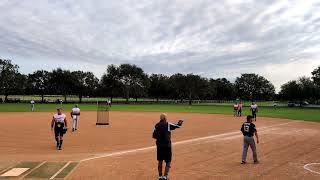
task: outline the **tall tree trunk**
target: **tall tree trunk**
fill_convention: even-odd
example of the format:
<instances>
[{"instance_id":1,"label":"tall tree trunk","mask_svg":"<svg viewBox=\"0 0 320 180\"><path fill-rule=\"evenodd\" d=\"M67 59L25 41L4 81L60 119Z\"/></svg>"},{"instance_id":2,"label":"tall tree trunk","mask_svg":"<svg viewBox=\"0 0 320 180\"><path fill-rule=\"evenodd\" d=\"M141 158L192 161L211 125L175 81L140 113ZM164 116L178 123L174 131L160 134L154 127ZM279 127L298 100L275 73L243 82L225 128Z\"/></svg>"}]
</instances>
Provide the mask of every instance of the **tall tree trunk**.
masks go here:
<instances>
[{"instance_id":1,"label":"tall tree trunk","mask_svg":"<svg viewBox=\"0 0 320 180\"><path fill-rule=\"evenodd\" d=\"M192 105L192 94L193 93L189 92L189 105Z\"/></svg>"},{"instance_id":2,"label":"tall tree trunk","mask_svg":"<svg viewBox=\"0 0 320 180\"><path fill-rule=\"evenodd\" d=\"M5 102L8 102L8 94L5 94Z\"/></svg>"},{"instance_id":3,"label":"tall tree trunk","mask_svg":"<svg viewBox=\"0 0 320 180\"><path fill-rule=\"evenodd\" d=\"M41 96L41 102L44 103L44 93L42 93Z\"/></svg>"},{"instance_id":4,"label":"tall tree trunk","mask_svg":"<svg viewBox=\"0 0 320 180\"><path fill-rule=\"evenodd\" d=\"M138 101L138 97L136 97L136 104Z\"/></svg>"},{"instance_id":5,"label":"tall tree trunk","mask_svg":"<svg viewBox=\"0 0 320 180\"><path fill-rule=\"evenodd\" d=\"M66 104L67 100L67 95L65 93L64 97L64 101Z\"/></svg>"},{"instance_id":6,"label":"tall tree trunk","mask_svg":"<svg viewBox=\"0 0 320 180\"><path fill-rule=\"evenodd\" d=\"M126 91L126 104L130 103L129 102L129 90L131 89L127 88Z\"/></svg>"},{"instance_id":7,"label":"tall tree trunk","mask_svg":"<svg viewBox=\"0 0 320 180\"><path fill-rule=\"evenodd\" d=\"M82 94L79 94L79 103L82 103Z\"/></svg>"}]
</instances>

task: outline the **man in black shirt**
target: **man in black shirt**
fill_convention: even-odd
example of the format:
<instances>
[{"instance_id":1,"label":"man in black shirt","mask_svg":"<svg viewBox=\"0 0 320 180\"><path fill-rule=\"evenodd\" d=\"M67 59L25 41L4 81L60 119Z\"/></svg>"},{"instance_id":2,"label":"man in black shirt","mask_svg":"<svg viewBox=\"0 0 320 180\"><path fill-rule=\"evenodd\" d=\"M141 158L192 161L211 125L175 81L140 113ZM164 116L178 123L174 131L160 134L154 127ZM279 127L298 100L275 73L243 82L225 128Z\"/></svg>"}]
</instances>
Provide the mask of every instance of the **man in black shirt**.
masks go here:
<instances>
[{"instance_id":1,"label":"man in black shirt","mask_svg":"<svg viewBox=\"0 0 320 180\"><path fill-rule=\"evenodd\" d=\"M153 133L153 138L156 139L157 151L158 168L159 176L159 180L167 180L170 168L170 166L172 158L171 135L171 131L181 127L183 122L181 119L177 124L173 124L169 122L167 122L167 115L165 114L161 114L160 117L160 122L156 124ZM164 177L162 173L163 161L165 161L166 165L164 175Z\"/></svg>"},{"instance_id":2,"label":"man in black shirt","mask_svg":"<svg viewBox=\"0 0 320 180\"><path fill-rule=\"evenodd\" d=\"M249 145L252 150L253 154L253 159L255 164L259 163L258 162L256 148L255 141L253 136L255 135L257 140L257 144L259 143L259 139L258 134L256 129L255 124L252 123L253 117L254 116L247 116L247 122L243 123L243 124L241 128L241 132L242 132L244 136L244 140L242 158L242 163L240 164L245 164L246 162L247 153Z\"/></svg>"}]
</instances>

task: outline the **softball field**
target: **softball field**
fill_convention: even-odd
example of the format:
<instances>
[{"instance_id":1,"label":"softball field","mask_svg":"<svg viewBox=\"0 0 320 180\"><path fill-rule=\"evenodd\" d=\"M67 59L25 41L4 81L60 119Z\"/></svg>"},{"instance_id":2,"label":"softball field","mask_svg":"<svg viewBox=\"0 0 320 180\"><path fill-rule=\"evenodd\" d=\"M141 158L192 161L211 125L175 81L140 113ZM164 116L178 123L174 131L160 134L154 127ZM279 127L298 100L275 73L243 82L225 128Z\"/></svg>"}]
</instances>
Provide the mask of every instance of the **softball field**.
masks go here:
<instances>
[{"instance_id":1,"label":"softball field","mask_svg":"<svg viewBox=\"0 0 320 180\"><path fill-rule=\"evenodd\" d=\"M50 124L52 113L36 112L38 113L0 113L0 179L72 179L76 180L83 179L101 179L122 180L131 179L148 180L157 179L157 165L155 149L155 143L151 136L153 128L159 117L159 113L135 112L111 112L110 126L96 126L96 112L83 112L80 118L78 131L74 133L68 131L64 139L63 151L55 150L55 144L53 133L50 129ZM240 127L245 118L237 118L227 115L221 115L189 113L169 113L168 117L174 122L180 118L186 119L184 127L173 132L173 161L170 175L171 180L220 179L276 179L313 180L320 179L320 123L318 123L269 118L258 118L256 124L260 137L260 143L257 147L260 164L252 164L251 149L248 155L248 164L244 165L240 164L242 149L242 136L240 132ZM69 128L71 124L70 118L68 118Z\"/></svg>"}]
</instances>

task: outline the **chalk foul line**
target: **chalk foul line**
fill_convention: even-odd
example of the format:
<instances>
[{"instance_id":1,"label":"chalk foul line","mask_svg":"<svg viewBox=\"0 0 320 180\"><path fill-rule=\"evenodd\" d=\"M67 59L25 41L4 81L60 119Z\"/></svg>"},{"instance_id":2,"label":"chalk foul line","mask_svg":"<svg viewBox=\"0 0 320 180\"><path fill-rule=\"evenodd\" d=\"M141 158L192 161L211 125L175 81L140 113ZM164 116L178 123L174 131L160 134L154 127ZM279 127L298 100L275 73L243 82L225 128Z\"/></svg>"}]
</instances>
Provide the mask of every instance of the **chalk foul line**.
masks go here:
<instances>
[{"instance_id":1,"label":"chalk foul line","mask_svg":"<svg viewBox=\"0 0 320 180\"><path fill-rule=\"evenodd\" d=\"M156 149L156 146L150 146L148 147L140 148L128 150L121 151L95 155L92 157L86 158L79 161L79 162L83 162L92 160L110 157L119 156L134 153L151 150ZM204 137L194 138L186 140L184 140L172 143L172 145L178 145L185 144L202 141L205 140L217 138L228 136L237 135L239 135L240 131L235 131L233 132L225 133L208 136ZM295 122L286 122L288 123L284 123L267 126L259 128L259 130L266 129L270 128L275 127L281 126L293 123L297 123Z\"/></svg>"},{"instance_id":2,"label":"chalk foul line","mask_svg":"<svg viewBox=\"0 0 320 180\"><path fill-rule=\"evenodd\" d=\"M320 165L320 163L310 163L305 165L304 164L304 169L310 172L320 175L320 172L318 171L316 171L312 170L310 166L316 165Z\"/></svg>"}]
</instances>

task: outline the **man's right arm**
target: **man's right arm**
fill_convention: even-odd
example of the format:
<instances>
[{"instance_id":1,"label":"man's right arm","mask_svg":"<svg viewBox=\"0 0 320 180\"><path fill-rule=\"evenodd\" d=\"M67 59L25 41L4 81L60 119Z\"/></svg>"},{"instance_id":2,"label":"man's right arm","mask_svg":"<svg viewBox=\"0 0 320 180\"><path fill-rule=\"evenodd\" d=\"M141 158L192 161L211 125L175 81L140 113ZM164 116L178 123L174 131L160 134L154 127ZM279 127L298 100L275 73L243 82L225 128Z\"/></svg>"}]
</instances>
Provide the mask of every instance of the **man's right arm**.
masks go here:
<instances>
[{"instance_id":1,"label":"man's right arm","mask_svg":"<svg viewBox=\"0 0 320 180\"><path fill-rule=\"evenodd\" d=\"M152 137L155 139L157 139L158 134L157 131L156 126L153 131L153 133Z\"/></svg>"}]
</instances>

